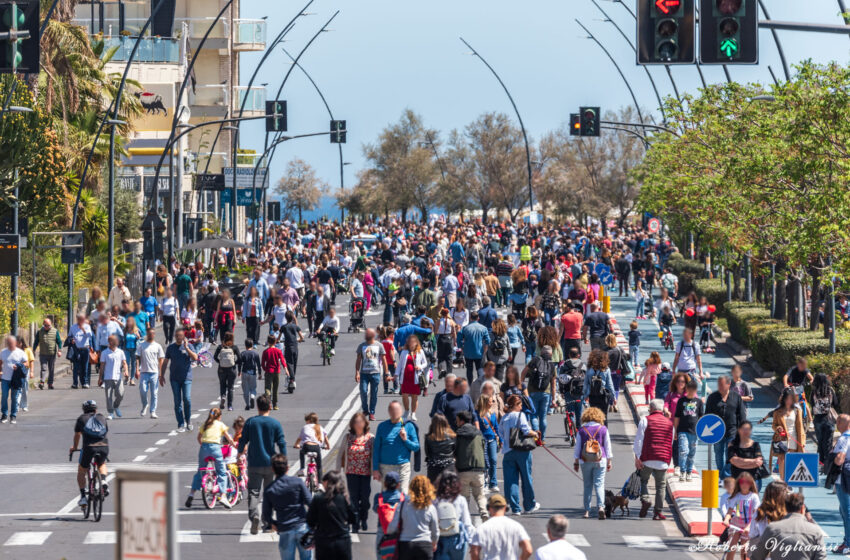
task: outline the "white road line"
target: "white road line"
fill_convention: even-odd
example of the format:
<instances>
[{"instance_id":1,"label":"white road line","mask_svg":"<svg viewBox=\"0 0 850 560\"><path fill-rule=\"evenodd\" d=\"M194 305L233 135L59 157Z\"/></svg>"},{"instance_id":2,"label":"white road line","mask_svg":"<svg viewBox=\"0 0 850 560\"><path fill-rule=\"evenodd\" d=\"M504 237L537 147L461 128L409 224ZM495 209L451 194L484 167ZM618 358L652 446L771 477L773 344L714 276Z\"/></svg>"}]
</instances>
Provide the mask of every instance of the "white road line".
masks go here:
<instances>
[{"instance_id":1,"label":"white road line","mask_svg":"<svg viewBox=\"0 0 850 560\"><path fill-rule=\"evenodd\" d=\"M12 534L4 544L4 546L25 546L32 545L39 546L43 544L52 533L53 532L33 532L30 531L26 532L19 532Z\"/></svg>"},{"instance_id":2,"label":"white road line","mask_svg":"<svg viewBox=\"0 0 850 560\"><path fill-rule=\"evenodd\" d=\"M200 412L206 412L210 410L207 408L201 408L197 410Z\"/></svg>"},{"instance_id":3,"label":"white road line","mask_svg":"<svg viewBox=\"0 0 850 560\"><path fill-rule=\"evenodd\" d=\"M246 522L241 531L239 541L240 543L247 542L275 542L277 541L275 533L264 533L260 532L255 535L250 534L250 527L251 523L250 520Z\"/></svg>"},{"instance_id":4,"label":"white road line","mask_svg":"<svg viewBox=\"0 0 850 560\"><path fill-rule=\"evenodd\" d=\"M201 530L178 530L177 541L179 543L202 543Z\"/></svg>"},{"instance_id":5,"label":"white road line","mask_svg":"<svg viewBox=\"0 0 850 560\"><path fill-rule=\"evenodd\" d=\"M152 453L158 450L158 447L152 447L145 449L145 453Z\"/></svg>"},{"instance_id":6,"label":"white road line","mask_svg":"<svg viewBox=\"0 0 850 560\"><path fill-rule=\"evenodd\" d=\"M220 403L220 401L218 400L214 400L209 403L211 405L215 405Z\"/></svg>"},{"instance_id":7,"label":"white road line","mask_svg":"<svg viewBox=\"0 0 850 560\"><path fill-rule=\"evenodd\" d=\"M58 511L55 515L66 515L79 508L78 502L79 498L79 495L77 495L69 501L65 506ZM106 476L104 482L108 484L114 479L114 472ZM115 468L115 465L112 466Z\"/></svg>"},{"instance_id":8,"label":"white road line","mask_svg":"<svg viewBox=\"0 0 850 560\"><path fill-rule=\"evenodd\" d=\"M169 441L167 438L165 439L156 440L155 445L160 446L164 445Z\"/></svg>"},{"instance_id":9,"label":"white road line","mask_svg":"<svg viewBox=\"0 0 850 560\"><path fill-rule=\"evenodd\" d=\"M116 535L115 531L89 531L87 534L82 544L116 544Z\"/></svg>"},{"instance_id":10,"label":"white road line","mask_svg":"<svg viewBox=\"0 0 850 560\"><path fill-rule=\"evenodd\" d=\"M173 430L168 433L169 437L173 437L177 435L179 433L175 430Z\"/></svg>"},{"instance_id":11,"label":"white road line","mask_svg":"<svg viewBox=\"0 0 850 560\"><path fill-rule=\"evenodd\" d=\"M199 417L200 417L200 415L199 413L195 413L190 416L190 419L195 419Z\"/></svg>"},{"instance_id":12,"label":"white road line","mask_svg":"<svg viewBox=\"0 0 850 560\"><path fill-rule=\"evenodd\" d=\"M667 549L667 545L663 542L661 538L657 536L645 535L636 536L632 535L623 535L623 538L627 546L633 548L656 550L663 550Z\"/></svg>"},{"instance_id":13,"label":"white road line","mask_svg":"<svg viewBox=\"0 0 850 560\"><path fill-rule=\"evenodd\" d=\"M350 534L351 542L354 543L358 543L360 542L359 535L357 534L352 534L354 533Z\"/></svg>"},{"instance_id":14,"label":"white road line","mask_svg":"<svg viewBox=\"0 0 850 560\"><path fill-rule=\"evenodd\" d=\"M137 455L133 460L133 462L137 462L136 463L144 461L147 457L147 455Z\"/></svg>"}]
</instances>

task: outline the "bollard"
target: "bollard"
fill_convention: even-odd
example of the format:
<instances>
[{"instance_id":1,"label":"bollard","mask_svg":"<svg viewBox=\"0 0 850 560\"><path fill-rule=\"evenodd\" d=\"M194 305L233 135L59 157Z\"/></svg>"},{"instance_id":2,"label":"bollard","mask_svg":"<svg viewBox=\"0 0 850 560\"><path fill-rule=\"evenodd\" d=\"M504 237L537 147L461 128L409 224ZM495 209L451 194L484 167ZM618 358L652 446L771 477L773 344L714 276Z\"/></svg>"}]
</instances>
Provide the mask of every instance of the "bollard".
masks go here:
<instances>
[{"instance_id":1,"label":"bollard","mask_svg":"<svg viewBox=\"0 0 850 560\"><path fill-rule=\"evenodd\" d=\"M719 470L701 470L702 482L702 499L701 506L707 509L707 535L712 537L712 511L719 506L718 500Z\"/></svg>"},{"instance_id":2,"label":"bollard","mask_svg":"<svg viewBox=\"0 0 850 560\"><path fill-rule=\"evenodd\" d=\"M603 311L606 313L610 313L611 309L611 307L610 296L606 295L603 299Z\"/></svg>"}]
</instances>

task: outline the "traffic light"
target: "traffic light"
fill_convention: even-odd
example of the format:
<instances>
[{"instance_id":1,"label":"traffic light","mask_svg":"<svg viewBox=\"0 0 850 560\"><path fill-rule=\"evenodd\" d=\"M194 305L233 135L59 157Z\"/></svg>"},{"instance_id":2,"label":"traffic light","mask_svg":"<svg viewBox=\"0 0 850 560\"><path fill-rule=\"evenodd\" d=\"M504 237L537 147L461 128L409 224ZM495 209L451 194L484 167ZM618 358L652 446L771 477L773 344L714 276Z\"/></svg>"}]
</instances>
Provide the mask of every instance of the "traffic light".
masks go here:
<instances>
[{"instance_id":1,"label":"traffic light","mask_svg":"<svg viewBox=\"0 0 850 560\"><path fill-rule=\"evenodd\" d=\"M695 0L638 0L637 29L638 41L637 64L691 64L695 62Z\"/></svg>"},{"instance_id":2,"label":"traffic light","mask_svg":"<svg viewBox=\"0 0 850 560\"><path fill-rule=\"evenodd\" d=\"M82 233L66 233L62 235L62 242L63 248L61 252L61 260L62 264L82 264L84 261L84 239Z\"/></svg>"},{"instance_id":3,"label":"traffic light","mask_svg":"<svg viewBox=\"0 0 850 560\"><path fill-rule=\"evenodd\" d=\"M272 222L281 222L281 203L278 201L269 201L267 204L267 210L266 217L267 221Z\"/></svg>"},{"instance_id":4,"label":"traffic light","mask_svg":"<svg viewBox=\"0 0 850 560\"><path fill-rule=\"evenodd\" d=\"M346 120L331 120L330 125L331 134L330 135L330 143L346 143Z\"/></svg>"},{"instance_id":5,"label":"traffic light","mask_svg":"<svg viewBox=\"0 0 850 560\"><path fill-rule=\"evenodd\" d=\"M579 115L580 121L580 136L600 136L600 107L580 107Z\"/></svg>"},{"instance_id":6,"label":"traffic light","mask_svg":"<svg viewBox=\"0 0 850 560\"><path fill-rule=\"evenodd\" d=\"M266 108L265 113L267 117L265 120L266 122L266 132L282 132L287 130L287 106L286 101L279 100L277 101L266 101Z\"/></svg>"},{"instance_id":7,"label":"traffic light","mask_svg":"<svg viewBox=\"0 0 850 560\"><path fill-rule=\"evenodd\" d=\"M0 73L38 73L40 52L39 37L39 26L40 6L38 0L0 0Z\"/></svg>"},{"instance_id":8,"label":"traffic light","mask_svg":"<svg viewBox=\"0 0 850 560\"><path fill-rule=\"evenodd\" d=\"M577 113L570 113L570 136L581 136L581 124L580 115Z\"/></svg>"},{"instance_id":9,"label":"traffic light","mask_svg":"<svg viewBox=\"0 0 850 560\"><path fill-rule=\"evenodd\" d=\"M700 63L705 64L756 64L758 60L758 6L756 0L701 0L700 9Z\"/></svg>"},{"instance_id":10,"label":"traffic light","mask_svg":"<svg viewBox=\"0 0 850 560\"><path fill-rule=\"evenodd\" d=\"M20 276L20 248L19 246L20 236L13 234L2 234L0 237L0 276Z\"/></svg>"}]
</instances>

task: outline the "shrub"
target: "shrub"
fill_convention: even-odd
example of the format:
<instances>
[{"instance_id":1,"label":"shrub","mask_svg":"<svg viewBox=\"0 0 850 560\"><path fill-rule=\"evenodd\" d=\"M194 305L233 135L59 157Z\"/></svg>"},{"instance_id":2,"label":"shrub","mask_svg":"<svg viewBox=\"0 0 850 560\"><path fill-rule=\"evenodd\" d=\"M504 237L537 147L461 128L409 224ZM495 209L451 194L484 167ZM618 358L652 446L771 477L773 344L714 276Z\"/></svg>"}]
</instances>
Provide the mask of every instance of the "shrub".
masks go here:
<instances>
[{"instance_id":1,"label":"shrub","mask_svg":"<svg viewBox=\"0 0 850 560\"><path fill-rule=\"evenodd\" d=\"M722 314L724 305L726 302L726 290L721 280L717 278L710 279L700 278L693 281L694 289L700 297L704 296L708 298L708 302L716 307L718 315Z\"/></svg>"},{"instance_id":2,"label":"shrub","mask_svg":"<svg viewBox=\"0 0 850 560\"><path fill-rule=\"evenodd\" d=\"M700 279L703 279L705 272L704 265L698 261L686 259L679 253L672 253L668 259L666 264L672 269L679 279L679 294L683 296L696 289L695 282Z\"/></svg>"}]
</instances>

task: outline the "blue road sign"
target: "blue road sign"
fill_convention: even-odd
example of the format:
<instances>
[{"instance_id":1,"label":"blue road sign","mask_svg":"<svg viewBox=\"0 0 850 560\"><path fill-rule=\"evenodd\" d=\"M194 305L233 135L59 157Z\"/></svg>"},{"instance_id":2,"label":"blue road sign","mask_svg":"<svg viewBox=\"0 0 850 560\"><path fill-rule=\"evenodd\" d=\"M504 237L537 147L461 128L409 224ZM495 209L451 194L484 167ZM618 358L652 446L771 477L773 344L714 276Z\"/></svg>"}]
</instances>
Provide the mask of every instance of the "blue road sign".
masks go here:
<instances>
[{"instance_id":1,"label":"blue road sign","mask_svg":"<svg viewBox=\"0 0 850 560\"><path fill-rule=\"evenodd\" d=\"M609 272L604 272L599 275L599 279L602 285L608 286L613 285L614 279L613 275Z\"/></svg>"},{"instance_id":2,"label":"blue road sign","mask_svg":"<svg viewBox=\"0 0 850 560\"><path fill-rule=\"evenodd\" d=\"M787 453L785 460L785 471L783 475L785 482L792 487L818 487L818 463L819 461L817 453Z\"/></svg>"},{"instance_id":3,"label":"blue road sign","mask_svg":"<svg viewBox=\"0 0 850 560\"><path fill-rule=\"evenodd\" d=\"M700 441L709 444L714 444L719 442L724 438L726 431L726 427L724 422L719 416L712 414L708 414L701 417L698 421L696 427L696 432Z\"/></svg>"},{"instance_id":4,"label":"blue road sign","mask_svg":"<svg viewBox=\"0 0 850 560\"><path fill-rule=\"evenodd\" d=\"M601 278L605 274L610 274L611 270L609 266L601 262L596 264L594 268L594 272Z\"/></svg>"}]
</instances>

